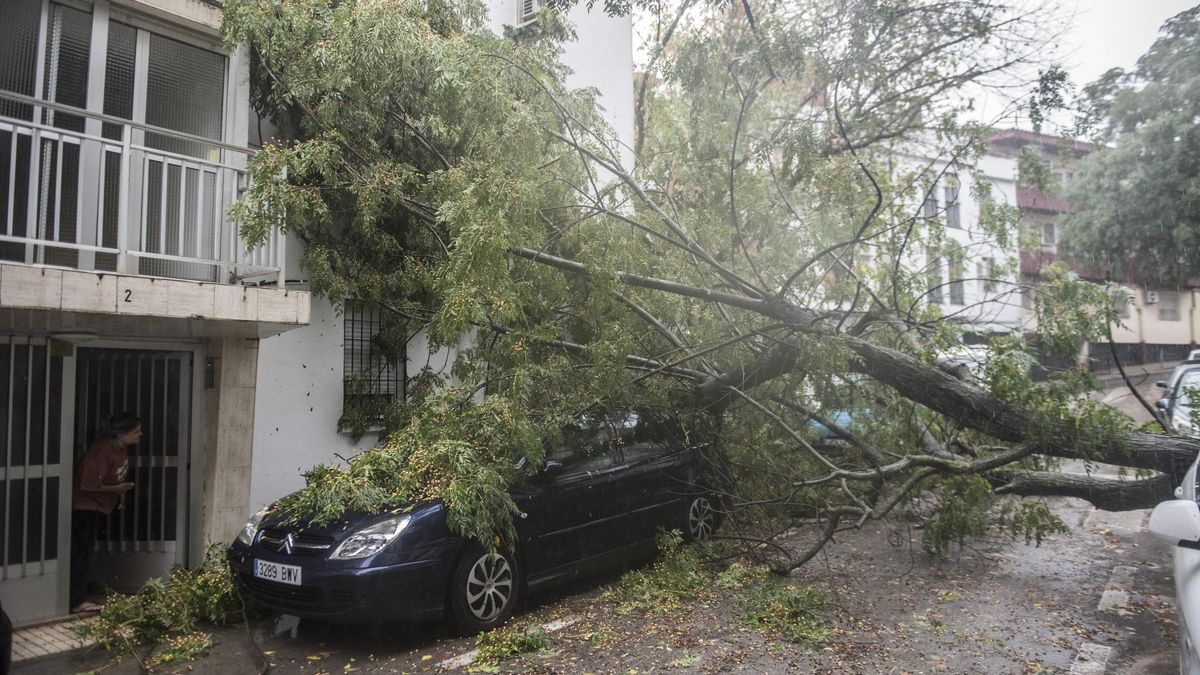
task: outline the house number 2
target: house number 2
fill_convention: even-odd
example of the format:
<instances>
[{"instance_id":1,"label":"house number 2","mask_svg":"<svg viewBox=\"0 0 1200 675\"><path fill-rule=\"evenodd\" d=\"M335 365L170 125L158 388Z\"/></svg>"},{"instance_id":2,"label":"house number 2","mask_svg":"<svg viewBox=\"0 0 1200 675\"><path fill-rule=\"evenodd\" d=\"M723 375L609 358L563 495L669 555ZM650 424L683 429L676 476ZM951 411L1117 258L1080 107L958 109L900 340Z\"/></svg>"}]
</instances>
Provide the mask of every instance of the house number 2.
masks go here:
<instances>
[{"instance_id":1,"label":"house number 2","mask_svg":"<svg viewBox=\"0 0 1200 675\"><path fill-rule=\"evenodd\" d=\"M132 302L131 298L132 294L132 290L130 289L126 289L125 291L124 302L128 302L126 303Z\"/></svg>"}]
</instances>

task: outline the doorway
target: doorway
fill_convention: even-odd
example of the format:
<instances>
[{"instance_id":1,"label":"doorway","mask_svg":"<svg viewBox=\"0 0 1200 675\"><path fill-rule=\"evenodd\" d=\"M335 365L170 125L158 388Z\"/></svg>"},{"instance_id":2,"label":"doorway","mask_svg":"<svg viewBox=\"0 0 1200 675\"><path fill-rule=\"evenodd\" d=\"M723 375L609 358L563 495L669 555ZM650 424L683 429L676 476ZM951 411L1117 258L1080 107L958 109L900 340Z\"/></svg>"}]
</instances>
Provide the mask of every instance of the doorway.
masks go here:
<instances>
[{"instance_id":1,"label":"doorway","mask_svg":"<svg viewBox=\"0 0 1200 675\"><path fill-rule=\"evenodd\" d=\"M173 565L187 563L189 484L189 470L191 454L192 352L105 348L79 348L76 353L74 446L77 460L109 415L128 411L140 417L143 433L140 443L129 448L129 470L126 478L136 486L124 496L120 508L102 520L91 565L90 578L95 583L121 592L134 593L149 579L166 577Z\"/></svg>"}]
</instances>

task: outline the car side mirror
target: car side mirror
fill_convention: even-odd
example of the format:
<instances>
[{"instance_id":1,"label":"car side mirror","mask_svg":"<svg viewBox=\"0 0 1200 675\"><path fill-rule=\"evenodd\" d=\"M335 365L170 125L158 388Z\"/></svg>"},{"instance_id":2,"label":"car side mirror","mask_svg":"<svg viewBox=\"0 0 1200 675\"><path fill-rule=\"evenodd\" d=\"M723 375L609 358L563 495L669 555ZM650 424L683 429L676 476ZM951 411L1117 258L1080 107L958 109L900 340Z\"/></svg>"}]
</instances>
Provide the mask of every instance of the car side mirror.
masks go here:
<instances>
[{"instance_id":1,"label":"car side mirror","mask_svg":"<svg viewBox=\"0 0 1200 675\"><path fill-rule=\"evenodd\" d=\"M1154 386L1159 388L1166 389L1167 387L1167 382L1165 381L1155 381Z\"/></svg>"},{"instance_id":2,"label":"car side mirror","mask_svg":"<svg viewBox=\"0 0 1200 675\"><path fill-rule=\"evenodd\" d=\"M540 476L548 479L553 478L561 473L563 469L561 461L554 459L547 459L540 472Z\"/></svg>"},{"instance_id":3,"label":"car side mirror","mask_svg":"<svg viewBox=\"0 0 1200 675\"><path fill-rule=\"evenodd\" d=\"M1166 399L1160 399L1155 402L1155 406L1159 409L1165 411L1168 407Z\"/></svg>"},{"instance_id":4,"label":"car side mirror","mask_svg":"<svg viewBox=\"0 0 1200 675\"><path fill-rule=\"evenodd\" d=\"M1189 548L1200 549L1200 507L1194 500L1171 500L1160 503L1153 511L1150 517L1148 527L1152 534L1158 539L1173 545Z\"/></svg>"}]
</instances>

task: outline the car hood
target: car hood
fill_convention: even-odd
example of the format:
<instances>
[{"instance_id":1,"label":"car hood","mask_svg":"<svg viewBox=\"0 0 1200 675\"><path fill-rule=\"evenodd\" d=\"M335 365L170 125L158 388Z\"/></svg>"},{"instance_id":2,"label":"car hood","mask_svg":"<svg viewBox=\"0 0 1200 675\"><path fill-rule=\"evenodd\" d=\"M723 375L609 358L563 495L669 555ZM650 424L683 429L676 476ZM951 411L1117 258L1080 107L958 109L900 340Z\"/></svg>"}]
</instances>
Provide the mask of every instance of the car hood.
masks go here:
<instances>
[{"instance_id":1,"label":"car hood","mask_svg":"<svg viewBox=\"0 0 1200 675\"><path fill-rule=\"evenodd\" d=\"M350 534L386 518L409 513L415 518L429 515L442 509L441 502L430 502L414 505L402 505L392 506L372 512L346 511L337 519L329 523L319 524L302 519L298 522L274 508L265 516L260 524L260 528L290 532L296 532L319 537L327 537L337 541Z\"/></svg>"}]
</instances>

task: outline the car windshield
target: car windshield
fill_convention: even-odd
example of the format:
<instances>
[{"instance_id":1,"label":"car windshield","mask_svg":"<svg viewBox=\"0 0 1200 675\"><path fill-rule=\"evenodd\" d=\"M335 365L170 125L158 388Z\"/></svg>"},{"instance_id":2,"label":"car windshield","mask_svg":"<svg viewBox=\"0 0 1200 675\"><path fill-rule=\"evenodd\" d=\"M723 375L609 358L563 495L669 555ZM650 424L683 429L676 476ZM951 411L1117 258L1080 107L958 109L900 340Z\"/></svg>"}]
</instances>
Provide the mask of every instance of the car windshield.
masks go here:
<instances>
[{"instance_id":1,"label":"car windshield","mask_svg":"<svg viewBox=\"0 0 1200 675\"><path fill-rule=\"evenodd\" d=\"M1200 401L1200 370L1191 370L1184 374L1181 378L1177 389L1178 401L1177 405L1181 408L1188 409L1194 408L1193 401Z\"/></svg>"}]
</instances>

